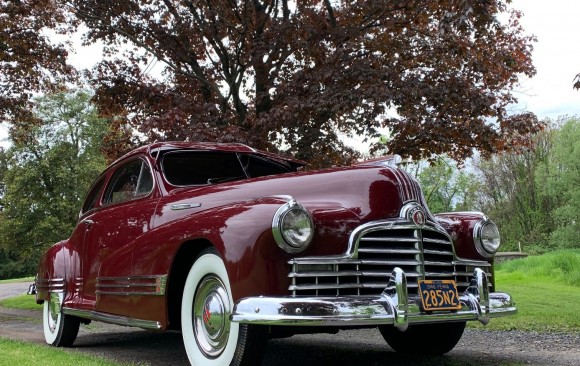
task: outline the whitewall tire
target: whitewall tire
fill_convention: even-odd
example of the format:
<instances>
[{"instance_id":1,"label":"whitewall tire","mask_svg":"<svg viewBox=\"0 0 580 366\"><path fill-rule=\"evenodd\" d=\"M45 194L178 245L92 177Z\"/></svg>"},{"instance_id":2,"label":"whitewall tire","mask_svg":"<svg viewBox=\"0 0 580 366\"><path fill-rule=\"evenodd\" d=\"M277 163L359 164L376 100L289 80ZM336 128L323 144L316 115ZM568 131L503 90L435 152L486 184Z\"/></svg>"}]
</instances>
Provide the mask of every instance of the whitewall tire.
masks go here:
<instances>
[{"instance_id":1,"label":"whitewall tire","mask_svg":"<svg viewBox=\"0 0 580 366\"><path fill-rule=\"evenodd\" d=\"M61 305L64 294L62 293L51 293L51 299L48 301L44 301L43 308L43 327L45 339L49 345L57 347L64 347L71 346L74 342L78 334L80 323L80 319L62 313Z\"/></svg>"},{"instance_id":2,"label":"whitewall tire","mask_svg":"<svg viewBox=\"0 0 580 366\"><path fill-rule=\"evenodd\" d=\"M215 250L211 248L203 251L198 257L189 272L184 286L181 309L181 325L184 344L190 363L195 366L240 365L251 364L261 359L261 353L265 340L261 329L256 327L252 328L229 321L234 305L230 283L224 263Z\"/></svg>"}]
</instances>

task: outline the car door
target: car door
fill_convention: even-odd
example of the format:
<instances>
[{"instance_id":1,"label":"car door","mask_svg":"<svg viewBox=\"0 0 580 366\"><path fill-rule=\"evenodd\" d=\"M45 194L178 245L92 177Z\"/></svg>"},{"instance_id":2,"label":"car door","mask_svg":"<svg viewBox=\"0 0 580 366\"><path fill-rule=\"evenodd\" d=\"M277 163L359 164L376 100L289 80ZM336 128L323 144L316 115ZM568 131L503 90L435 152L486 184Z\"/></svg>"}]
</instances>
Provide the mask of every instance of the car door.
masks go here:
<instances>
[{"instance_id":1,"label":"car door","mask_svg":"<svg viewBox=\"0 0 580 366\"><path fill-rule=\"evenodd\" d=\"M80 213L80 219L78 223L66 244L66 262L64 265L66 272L66 290L65 305L79 308L83 307L83 260L85 249L85 240L92 223L91 217L98 208L102 194L106 181L107 175L103 173L95 182L90 189L86 197Z\"/></svg>"},{"instance_id":2,"label":"car door","mask_svg":"<svg viewBox=\"0 0 580 366\"><path fill-rule=\"evenodd\" d=\"M150 164L145 158L134 158L120 164L112 173L103 194L100 208L83 220L87 228L83 247L81 271L83 275L82 298L83 307L114 314L130 314L130 296L134 289L131 285L132 249L140 237L150 230L152 218L158 199Z\"/></svg>"}]
</instances>

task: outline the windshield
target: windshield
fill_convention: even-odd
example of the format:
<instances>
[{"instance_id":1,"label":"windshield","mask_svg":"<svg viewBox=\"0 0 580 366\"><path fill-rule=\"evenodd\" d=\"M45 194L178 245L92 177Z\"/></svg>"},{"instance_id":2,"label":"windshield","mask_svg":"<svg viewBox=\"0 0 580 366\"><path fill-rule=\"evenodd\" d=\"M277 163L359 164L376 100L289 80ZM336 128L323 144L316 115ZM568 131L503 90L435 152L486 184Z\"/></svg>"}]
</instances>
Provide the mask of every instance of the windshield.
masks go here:
<instances>
[{"instance_id":1,"label":"windshield","mask_svg":"<svg viewBox=\"0 0 580 366\"><path fill-rule=\"evenodd\" d=\"M191 151L181 151L177 152L171 152L164 155L162 162L163 171L166 179L170 184L177 186L202 185L224 180L229 178L233 179L237 177L245 179L246 175L235 153L223 152Z\"/></svg>"},{"instance_id":2,"label":"windshield","mask_svg":"<svg viewBox=\"0 0 580 366\"><path fill-rule=\"evenodd\" d=\"M285 173L293 171L291 168L269 159L248 154L239 154L234 152L198 151L174 151L164 154L162 160L162 169L168 183L175 186L184 186L214 184L224 182L252 177L258 177Z\"/></svg>"}]
</instances>

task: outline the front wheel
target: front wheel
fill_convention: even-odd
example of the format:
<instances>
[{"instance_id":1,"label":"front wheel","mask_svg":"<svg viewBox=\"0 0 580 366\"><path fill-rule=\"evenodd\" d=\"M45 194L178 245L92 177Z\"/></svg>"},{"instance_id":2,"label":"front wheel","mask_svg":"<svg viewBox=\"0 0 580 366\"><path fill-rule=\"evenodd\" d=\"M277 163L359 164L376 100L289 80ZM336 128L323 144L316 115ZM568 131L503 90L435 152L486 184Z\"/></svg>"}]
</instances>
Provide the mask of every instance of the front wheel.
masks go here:
<instances>
[{"instance_id":1,"label":"front wheel","mask_svg":"<svg viewBox=\"0 0 580 366\"><path fill-rule=\"evenodd\" d=\"M51 293L50 300L48 301L44 301L43 310L43 327L45 339L49 345L57 347L65 347L72 346L78 334L80 324L80 320L77 318L63 313L61 306L63 293Z\"/></svg>"},{"instance_id":2,"label":"front wheel","mask_svg":"<svg viewBox=\"0 0 580 366\"><path fill-rule=\"evenodd\" d=\"M457 322L455 323L448 323L426 324L409 326L407 330L403 332L392 326L380 326L379 329L383 337L392 349L398 352L411 354L434 355L442 355L452 350L459 341L463 333L466 322Z\"/></svg>"},{"instance_id":3,"label":"front wheel","mask_svg":"<svg viewBox=\"0 0 580 366\"><path fill-rule=\"evenodd\" d=\"M195 262L190 270L184 287L181 310L181 323L184 345L191 365L255 365L260 363L267 338L263 327L242 325L230 321L233 305L230 285L226 269L222 260L214 249L210 248L202 252Z\"/></svg>"}]
</instances>

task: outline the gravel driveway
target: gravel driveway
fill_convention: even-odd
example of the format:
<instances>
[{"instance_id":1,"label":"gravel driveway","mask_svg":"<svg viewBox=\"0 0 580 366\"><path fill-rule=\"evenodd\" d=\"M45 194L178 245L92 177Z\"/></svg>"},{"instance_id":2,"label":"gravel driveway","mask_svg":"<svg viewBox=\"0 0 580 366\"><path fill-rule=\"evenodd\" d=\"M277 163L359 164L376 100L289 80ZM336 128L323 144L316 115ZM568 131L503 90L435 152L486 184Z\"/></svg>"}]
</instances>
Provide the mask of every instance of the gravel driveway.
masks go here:
<instances>
[{"instance_id":1,"label":"gravel driveway","mask_svg":"<svg viewBox=\"0 0 580 366\"><path fill-rule=\"evenodd\" d=\"M335 335L304 335L283 339L271 340L267 347L263 365L291 366L324 365L440 365L580 365L580 334L562 334L512 331L506 332L475 330L468 329L455 349L446 355L439 357L421 358L396 354L385 343L377 330L361 330L342 331ZM82 326L74 348L79 351L93 353L117 360L143 365L187 365L187 359L181 341L181 336L179 332L157 333L94 322L88 326ZM30 341L36 343L44 343L42 334L41 311L25 311L0 308L0 336ZM25 293L28 284L20 284L20 288L10 283L11 292ZM0 285L0 299L9 293L5 285Z\"/></svg>"}]
</instances>

